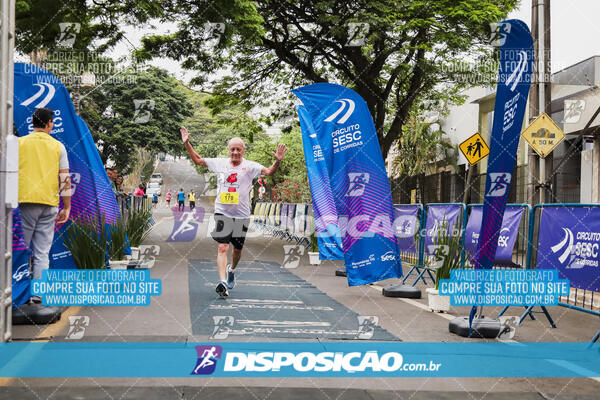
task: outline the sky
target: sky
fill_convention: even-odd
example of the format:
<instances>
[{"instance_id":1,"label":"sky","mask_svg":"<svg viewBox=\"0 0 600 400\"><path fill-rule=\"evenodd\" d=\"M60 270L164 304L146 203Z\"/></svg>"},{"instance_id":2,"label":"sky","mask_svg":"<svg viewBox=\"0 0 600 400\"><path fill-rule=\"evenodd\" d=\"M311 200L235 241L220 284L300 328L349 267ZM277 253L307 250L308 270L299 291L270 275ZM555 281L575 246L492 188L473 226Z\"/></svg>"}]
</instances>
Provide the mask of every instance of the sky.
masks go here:
<instances>
[{"instance_id":1,"label":"sky","mask_svg":"<svg viewBox=\"0 0 600 400\"><path fill-rule=\"evenodd\" d=\"M595 55L600 55L600 26L596 20L600 13L600 0L545 0L546 2L551 1L551 22L552 72L556 72L578 62ZM164 24L152 29L140 30L134 27L127 28L126 34L128 41L124 41L115 48L111 55L116 57L126 55L135 47L141 46L141 39L145 34L158 32L162 33L173 32L177 29L175 24ZM181 68L178 62L167 58L158 58L153 60L151 64L167 69L176 77L187 83L194 75L193 71L186 71ZM531 8L532 0L522 0L518 9L510 13L509 18L515 18L523 20L531 29Z\"/></svg>"},{"instance_id":2,"label":"sky","mask_svg":"<svg viewBox=\"0 0 600 400\"><path fill-rule=\"evenodd\" d=\"M600 55L600 27L597 21L597 17L600 13L600 0L545 0L546 2L551 1L551 61L553 73L595 55ZM512 12L509 17L523 20L531 28L531 11L532 0L522 0L520 8Z\"/></svg>"}]
</instances>

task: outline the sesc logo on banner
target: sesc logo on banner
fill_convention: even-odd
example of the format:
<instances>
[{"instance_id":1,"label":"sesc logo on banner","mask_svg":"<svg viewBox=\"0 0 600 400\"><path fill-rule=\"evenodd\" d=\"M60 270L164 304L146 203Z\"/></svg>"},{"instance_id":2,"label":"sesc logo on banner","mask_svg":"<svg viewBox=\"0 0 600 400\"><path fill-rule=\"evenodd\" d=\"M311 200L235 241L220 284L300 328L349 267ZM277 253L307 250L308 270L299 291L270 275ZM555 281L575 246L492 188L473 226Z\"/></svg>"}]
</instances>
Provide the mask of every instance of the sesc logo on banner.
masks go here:
<instances>
[{"instance_id":1,"label":"sesc logo on banner","mask_svg":"<svg viewBox=\"0 0 600 400\"><path fill-rule=\"evenodd\" d=\"M558 270L561 276L568 279L572 288L594 291L600 291L600 281L597 277L600 264L600 207L556 207L548 206L543 208L539 229L539 239L537 249L537 268L554 269Z\"/></svg>"}]
</instances>

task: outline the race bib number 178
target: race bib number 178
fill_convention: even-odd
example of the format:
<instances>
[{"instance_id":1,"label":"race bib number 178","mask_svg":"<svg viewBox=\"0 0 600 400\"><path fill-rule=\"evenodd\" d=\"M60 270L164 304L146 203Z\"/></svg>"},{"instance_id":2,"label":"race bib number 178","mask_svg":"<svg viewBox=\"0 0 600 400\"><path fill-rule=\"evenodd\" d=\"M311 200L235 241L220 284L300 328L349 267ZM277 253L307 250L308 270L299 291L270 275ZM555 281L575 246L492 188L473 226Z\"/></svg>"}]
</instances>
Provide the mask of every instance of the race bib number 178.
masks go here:
<instances>
[{"instance_id":1,"label":"race bib number 178","mask_svg":"<svg viewBox=\"0 0 600 400\"><path fill-rule=\"evenodd\" d=\"M239 202L239 192L223 192L221 193L220 194L220 203L225 204L238 204Z\"/></svg>"}]
</instances>

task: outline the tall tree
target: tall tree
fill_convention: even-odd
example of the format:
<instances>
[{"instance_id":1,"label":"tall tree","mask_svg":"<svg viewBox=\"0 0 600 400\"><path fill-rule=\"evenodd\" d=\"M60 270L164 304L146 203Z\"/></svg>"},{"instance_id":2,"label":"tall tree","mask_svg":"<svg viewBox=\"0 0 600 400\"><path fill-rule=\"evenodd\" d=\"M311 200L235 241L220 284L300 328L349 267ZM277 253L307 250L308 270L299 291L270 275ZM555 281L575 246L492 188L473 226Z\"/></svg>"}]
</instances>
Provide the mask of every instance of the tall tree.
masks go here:
<instances>
[{"instance_id":1,"label":"tall tree","mask_svg":"<svg viewBox=\"0 0 600 400\"><path fill-rule=\"evenodd\" d=\"M224 109L240 101L246 106L271 106L282 98L289 99L289 88L315 82L335 82L351 87L365 99L372 114L384 158L394 142L400 138L405 124L415 103L424 99L455 94L454 90L438 83L450 80L454 72L450 66L466 59L475 59L489 52L489 46L485 45L490 36L490 23L499 21L518 4L518 0L358 0L351 2L336 0L301 0L292 2L284 0L241 0L230 2L172 0L164 13L168 19L180 22L177 33L144 38L144 50L138 53L143 58L166 54L182 61L182 67L195 70L199 72L193 83L201 84L214 94L211 106L217 109ZM209 80L218 69L223 72L216 81Z\"/></svg>"},{"instance_id":2,"label":"tall tree","mask_svg":"<svg viewBox=\"0 0 600 400\"><path fill-rule=\"evenodd\" d=\"M192 106L188 99L189 90L166 71L155 67L151 67L144 71L139 71L126 80L115 79L104 84L90 89L83 94L81 115L90 128L93 137L99 149L103 163L112 158L118 168L126 173L132 165L136 147L143 148L152 152L168 152L179 155L183 150L179 134L179 128L186 117L192 115Z\"/></svg>"},{"instance_id":3,"label":"tall tree","mask_svg":"<svg viewBox=\"0 0 600 400\"><path fill-rule=\"evenodd\" d=\"M70 49L77 52L94 50L100 53L111 47L124 38L123 27L127 24L136 24L148 22L152 18L160 17L163 11L162 0L17 0L15 7L15 17L16 49L27 54L38 50L49 51ZM71 33L75 35L74 40L66 47L64 42ZM69 26L64 24L80 24L77 28L69 33Z\"/></svg>"}]
</instances>

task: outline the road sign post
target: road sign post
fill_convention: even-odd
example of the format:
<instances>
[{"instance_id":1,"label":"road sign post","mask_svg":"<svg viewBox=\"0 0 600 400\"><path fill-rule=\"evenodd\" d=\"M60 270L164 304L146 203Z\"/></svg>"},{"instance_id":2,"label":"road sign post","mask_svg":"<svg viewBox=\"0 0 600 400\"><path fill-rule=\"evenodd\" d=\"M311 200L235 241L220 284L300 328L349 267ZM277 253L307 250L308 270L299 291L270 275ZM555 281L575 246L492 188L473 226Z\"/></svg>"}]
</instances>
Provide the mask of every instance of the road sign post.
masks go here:
<instances>
[{"instance_id":1,"label":"road sign post","mask_svg":"<svg viewBox=\"0 0 600 400\"><path fill-rule=\"evenodd\" d=\"M463 198L463 202L466 203L468 199L468 194L472 178L473 166L478 162L489 154L489 147L478 131L476 133L464 141L459 146L459 148L469 163L470 165L467 176L466 189Z\"/></svg>"}]
</instances>

